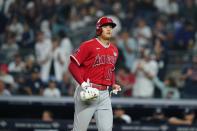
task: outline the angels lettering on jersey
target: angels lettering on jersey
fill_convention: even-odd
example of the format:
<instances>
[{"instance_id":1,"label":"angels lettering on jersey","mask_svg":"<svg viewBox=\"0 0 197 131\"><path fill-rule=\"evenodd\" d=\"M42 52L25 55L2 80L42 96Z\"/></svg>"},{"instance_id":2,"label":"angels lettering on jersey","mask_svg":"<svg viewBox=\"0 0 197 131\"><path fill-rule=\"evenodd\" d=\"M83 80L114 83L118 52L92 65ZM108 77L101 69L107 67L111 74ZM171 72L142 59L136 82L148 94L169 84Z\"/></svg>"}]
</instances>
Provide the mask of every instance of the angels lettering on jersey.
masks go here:
<instances>
[{"instance_id":1,"label":"angels lettering on jersey","mask_svg":"<svg viewBox=\"0 0 197 131\"><path fill-rule=\"evenodd\" d=\"M100 55L98 54L95 59L95 61L93 65L93 67L103 64L110 64L114 65L116 61L116 58L117 54L118 53L114 52L114 56L108 55Z\"/></svg>"}]
</instances>

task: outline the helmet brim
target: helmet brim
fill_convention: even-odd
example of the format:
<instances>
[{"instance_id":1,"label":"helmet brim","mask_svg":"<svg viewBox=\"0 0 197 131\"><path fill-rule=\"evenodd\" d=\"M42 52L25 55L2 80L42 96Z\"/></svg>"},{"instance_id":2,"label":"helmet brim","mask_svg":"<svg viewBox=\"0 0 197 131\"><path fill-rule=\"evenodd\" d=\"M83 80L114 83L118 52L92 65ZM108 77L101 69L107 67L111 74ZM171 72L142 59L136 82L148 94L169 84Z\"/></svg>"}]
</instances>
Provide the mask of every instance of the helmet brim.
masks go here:
<instances>
[{"instance_id":1,"label":"helmet brim","mask_svg":"<svg viewBox=\"0 0 197 131\"><path fill-rule=\"evenodd\" d=\"M107 24L103 24L101 27L103 26L110 25L113 27L111 28L115 28L116 26L116 24L114 23L105 23Z\"/></svg>"}]
</instances>

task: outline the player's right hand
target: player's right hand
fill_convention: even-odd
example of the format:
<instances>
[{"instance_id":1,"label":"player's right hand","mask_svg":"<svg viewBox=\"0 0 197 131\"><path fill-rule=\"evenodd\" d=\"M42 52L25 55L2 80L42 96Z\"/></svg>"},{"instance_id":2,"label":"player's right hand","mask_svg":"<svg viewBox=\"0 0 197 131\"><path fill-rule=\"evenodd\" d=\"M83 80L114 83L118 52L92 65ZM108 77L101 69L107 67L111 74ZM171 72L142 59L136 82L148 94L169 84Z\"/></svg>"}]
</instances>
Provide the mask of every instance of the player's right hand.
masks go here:
<instances>
[{"instance_id":1,"label":"player's right hand","mask_svg":"<svg viewBox=\"0 0 197 131\"><path fill-rule=\"evenodd\" d=\"M99 92L98 89L90 87L88 87L85 91L81 91L80 93L80 97L82 101L92 100L98 97L99 96Z\"/></svg>"},{"instance_id":2,"label":"player's right hand","mask_svg":"<svg viewBox=\"0 0 197 131\"><path fill-rule=\"evenodd\" d=\"M85 91L88 87L92 87L92 86L89 79L87 79L87 83L85 80L81 85L82 89Z\"/></svg>"},{"instance_id":3,"label":"player's right hand","mask_svg":"<svg viewBox=\"0 0 197 131\"><path fill-rule=\"evenodd\" d=\"M90 83L88 78L87 82L83 82L81 85L81 86L83 89L84 90L80 92L80 97L82 101L91 100L99 96L99 90L95 88L92 88Z\"/></svg>"}]
</instances>

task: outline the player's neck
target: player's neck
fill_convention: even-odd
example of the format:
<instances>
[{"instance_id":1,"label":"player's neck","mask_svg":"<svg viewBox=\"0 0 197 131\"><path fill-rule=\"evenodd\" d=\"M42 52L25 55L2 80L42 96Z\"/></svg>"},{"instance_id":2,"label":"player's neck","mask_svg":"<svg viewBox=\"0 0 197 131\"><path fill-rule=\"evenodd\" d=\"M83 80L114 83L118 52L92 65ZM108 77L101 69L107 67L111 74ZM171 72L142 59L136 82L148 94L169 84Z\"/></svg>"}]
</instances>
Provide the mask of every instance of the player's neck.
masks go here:
<instances>
[{"instance_id":1,"label":"player's neck","mask_svg":"<svg viewBox=\"0 0 197 131\"><path fill-rule=\"evenodd\" d=\"M108 39L103 39L102 37L98 37L99 41L101 41L103 45L108 46L110 42L110 40Z\"/></svg>"}]
</instances>

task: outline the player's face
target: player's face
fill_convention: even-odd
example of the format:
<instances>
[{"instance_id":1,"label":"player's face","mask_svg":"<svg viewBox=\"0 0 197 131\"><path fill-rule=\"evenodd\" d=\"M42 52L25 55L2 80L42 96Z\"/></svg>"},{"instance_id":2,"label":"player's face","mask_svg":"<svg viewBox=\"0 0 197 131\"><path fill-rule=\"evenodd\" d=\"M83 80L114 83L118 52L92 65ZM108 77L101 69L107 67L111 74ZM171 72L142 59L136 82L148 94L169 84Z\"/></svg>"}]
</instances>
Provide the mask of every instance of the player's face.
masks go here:
<instances>
[{"instance_id":1,"label":"player's face","mask_svg":"<svg viewBox=\"0 0 197 131\"><path fill-rule=\"evenodd\" d=\"M106 25L102 26L102 32L101 37L104 39L110 39L112 36L112 29L113 29L111 25Z\"/></svg>"}]
</instances>

